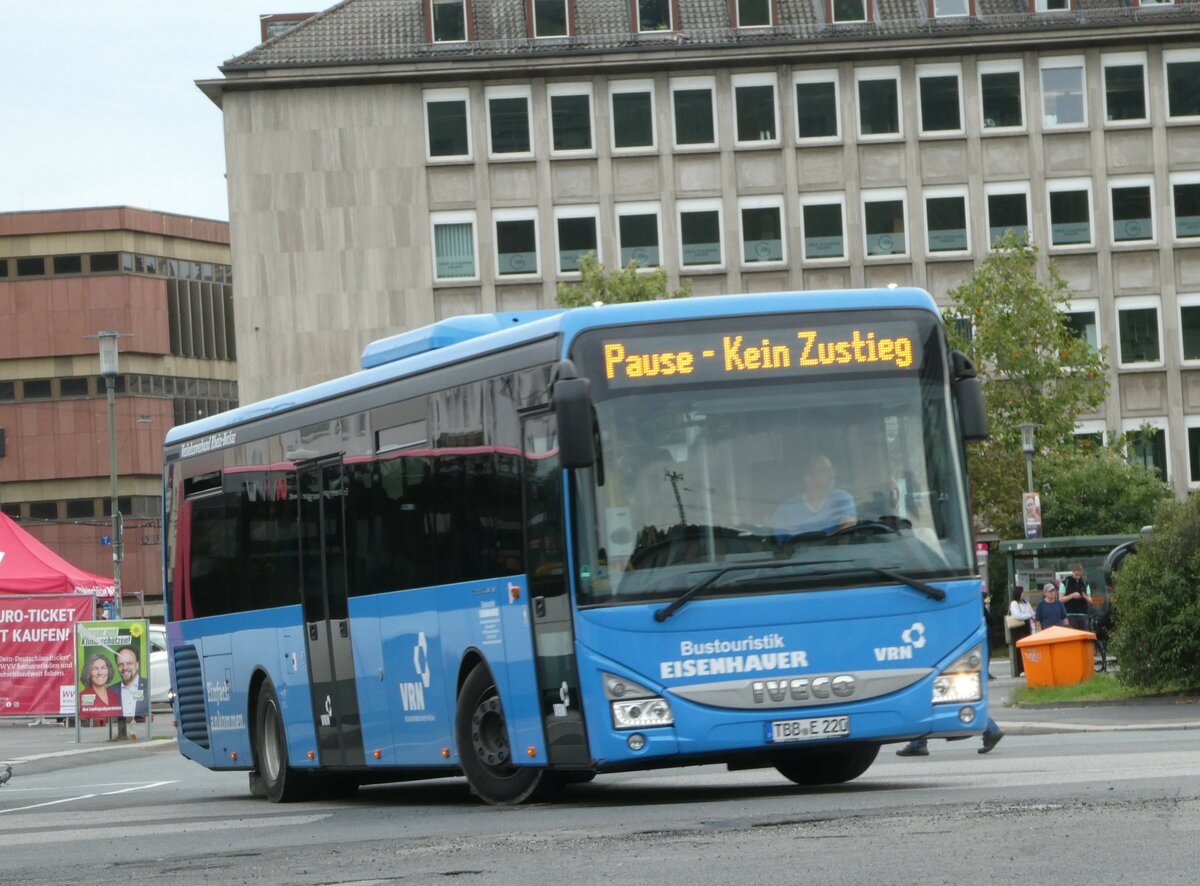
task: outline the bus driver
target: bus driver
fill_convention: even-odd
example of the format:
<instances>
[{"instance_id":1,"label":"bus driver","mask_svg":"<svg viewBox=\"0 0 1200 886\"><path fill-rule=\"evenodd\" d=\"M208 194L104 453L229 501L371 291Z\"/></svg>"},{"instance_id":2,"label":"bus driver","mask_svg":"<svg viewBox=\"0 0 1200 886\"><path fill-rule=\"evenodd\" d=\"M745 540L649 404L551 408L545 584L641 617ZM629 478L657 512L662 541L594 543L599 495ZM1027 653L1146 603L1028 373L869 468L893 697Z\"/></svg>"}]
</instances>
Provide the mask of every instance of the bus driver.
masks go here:
<instances>
[{"instance_id":1,"label":"bus driver","mask_svg":"<svg viewBox=\"0 0 1200 886\"><path fill-rule=\"evenodd\" d=\"M778 540L782 542L796 535L813 532L828 534L855 522L857 515L854 499L849 493L836 487L835 470L829 458L817 452L807 459L803 471L804 492L782 503L773 514L771 524L776 530Z\"/></svg>"}]
</instances>

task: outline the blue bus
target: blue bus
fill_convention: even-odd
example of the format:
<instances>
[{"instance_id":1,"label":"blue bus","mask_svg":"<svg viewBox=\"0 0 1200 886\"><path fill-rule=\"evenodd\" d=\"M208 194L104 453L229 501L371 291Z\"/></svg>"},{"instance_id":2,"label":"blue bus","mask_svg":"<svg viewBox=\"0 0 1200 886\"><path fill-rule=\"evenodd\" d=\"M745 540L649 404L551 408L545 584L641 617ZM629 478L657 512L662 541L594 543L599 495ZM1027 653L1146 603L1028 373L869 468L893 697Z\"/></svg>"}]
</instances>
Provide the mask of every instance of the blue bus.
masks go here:
<instances>
[{"instance_id":1,"label":"blue bus","mask_svg":"<svg viewBox=\"0 0 1200 886\"><path fill-rule=\"evenodd\" d=\"M551 797L564 786L608 772L723 762L731 769L771 767L801 786L841 783L863 774L886 742L980 734L986 723L986 636L971 531L963 442L987 436L979 381L968 358L950 349L935 301L920 289L738 295L454 318L370 344L356 373L175 428L166 437L164 467L164 577L179 746L185 756L213 770L247 770L252 793L277 801L346 794L367 783L462 775L479 799L497 805Z\"/></svg>"}]
</instances>

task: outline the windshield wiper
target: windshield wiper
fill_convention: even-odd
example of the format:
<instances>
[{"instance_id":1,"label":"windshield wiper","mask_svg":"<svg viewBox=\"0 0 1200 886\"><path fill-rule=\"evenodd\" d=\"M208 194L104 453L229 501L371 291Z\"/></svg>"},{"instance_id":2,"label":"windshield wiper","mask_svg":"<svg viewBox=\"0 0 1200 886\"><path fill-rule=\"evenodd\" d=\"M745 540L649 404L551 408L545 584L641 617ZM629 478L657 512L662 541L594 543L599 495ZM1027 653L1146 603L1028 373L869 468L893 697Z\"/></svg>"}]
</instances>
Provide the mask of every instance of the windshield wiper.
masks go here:
<instances>
[{"instance_id":1,"label":"windshield wiper","mask_svg":"<svg viewBox=\"0 0 1200 886\"><path fill-rule=\"evenodd\" d=\"M787 560L783 561L748 562L729 565L721 568L697 584L687 589L666 606L654 612L654 617L657 622L663 622L681 608L688 602L727 574L739 571L818 565L825 565L832 562L850 562L845 560L837 561L808 561Z\"/></svg>"},{"instance_id":2,"label":"windshield wiper","mask_svg":"<svg viewBox=\"0 0 1200 886\"><path fill-rule=\"evenodd\" d=\"M925 594L931 598L940 601L944 601L946 597L945 591L920 580L889 569L878 567L864 566L862 568L908 586Z\"/></svg>"}]
</instances>

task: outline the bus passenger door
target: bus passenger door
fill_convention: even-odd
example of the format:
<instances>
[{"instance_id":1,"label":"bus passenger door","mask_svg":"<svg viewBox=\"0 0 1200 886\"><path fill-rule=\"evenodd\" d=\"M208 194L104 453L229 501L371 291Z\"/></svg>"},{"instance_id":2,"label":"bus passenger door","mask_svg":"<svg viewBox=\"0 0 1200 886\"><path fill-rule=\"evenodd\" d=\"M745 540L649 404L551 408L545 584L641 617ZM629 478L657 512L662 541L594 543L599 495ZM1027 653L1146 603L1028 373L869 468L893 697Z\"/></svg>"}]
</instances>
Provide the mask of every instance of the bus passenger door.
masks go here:
<instances>
[{"instance_id":1,"label":"bus passenger door","mask_svg":"<svg viewBox=\"0 0 1200 886\"><path fill-rule=\"evenodd\" d=\"M312 697L320 766L360 766L364 764L363 741L356 692L348 607L344 506L346 489L341 459L302 466L297 470L300 493L301 583Z\"/></svg>"},{"instance_id":2,"label":"bus passenger door","mask_svg":"<svg viewBox=\"0 0 1200 886\"><path fill-rule=\"evenodd\" d=\"M568 768L589 765L590 759L585 732L574 643L562 486L564 473L558 456L557 423L554 414L540 414L523 419L524 516L526 556L538 691L550 765Z\"/></svg>"}]
</instances>

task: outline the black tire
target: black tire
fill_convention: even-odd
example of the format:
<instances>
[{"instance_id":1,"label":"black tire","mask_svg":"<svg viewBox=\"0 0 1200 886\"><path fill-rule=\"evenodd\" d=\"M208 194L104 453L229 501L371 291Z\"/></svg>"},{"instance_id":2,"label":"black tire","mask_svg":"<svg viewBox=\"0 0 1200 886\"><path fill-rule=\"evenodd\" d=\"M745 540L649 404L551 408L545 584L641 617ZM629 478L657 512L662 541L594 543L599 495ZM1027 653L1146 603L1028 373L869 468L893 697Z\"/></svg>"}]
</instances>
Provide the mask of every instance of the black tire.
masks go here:
<instances>
[{"instance_id":1,"label":"black tire","mask_svg":"<svg viewBox=\"0 0 1200 886\"><path fill-rule=\"evenodd\" d=\"M547 777L546 769L513 766L506 723L500 697L489 670L484 664L477 664L469 674L458 697L455 720L455 732L461 765L472 793L490 805L516 805L544 795L560 785L557 779Z\"/></svg>"},{"instance_id":2,"label":"black tire","mask_svg":"<svg viewBox=\"0 0 1200 886\"><path fill-rule=\"evenodd\" d=\"M880 748L880 744L857 744L798 750L775 760L775 767L784 776L799 785L812 786L839 784L853 780L863 774L875 760Z\"/></svg>"},{"instance_id":3,"label":"black tire","mask_svg":"<svg viewBox=\"0 0 1200 886\"><path fill-rule=\"evenodd\" d=\"M259 694L256 709L254 744L254 762L263 792L271 802L280 803L294 802L308 798L310 785L308 779L288 765L286 734L277 696L271 684L265 682Z\"/></svg>"}]
</instances>

